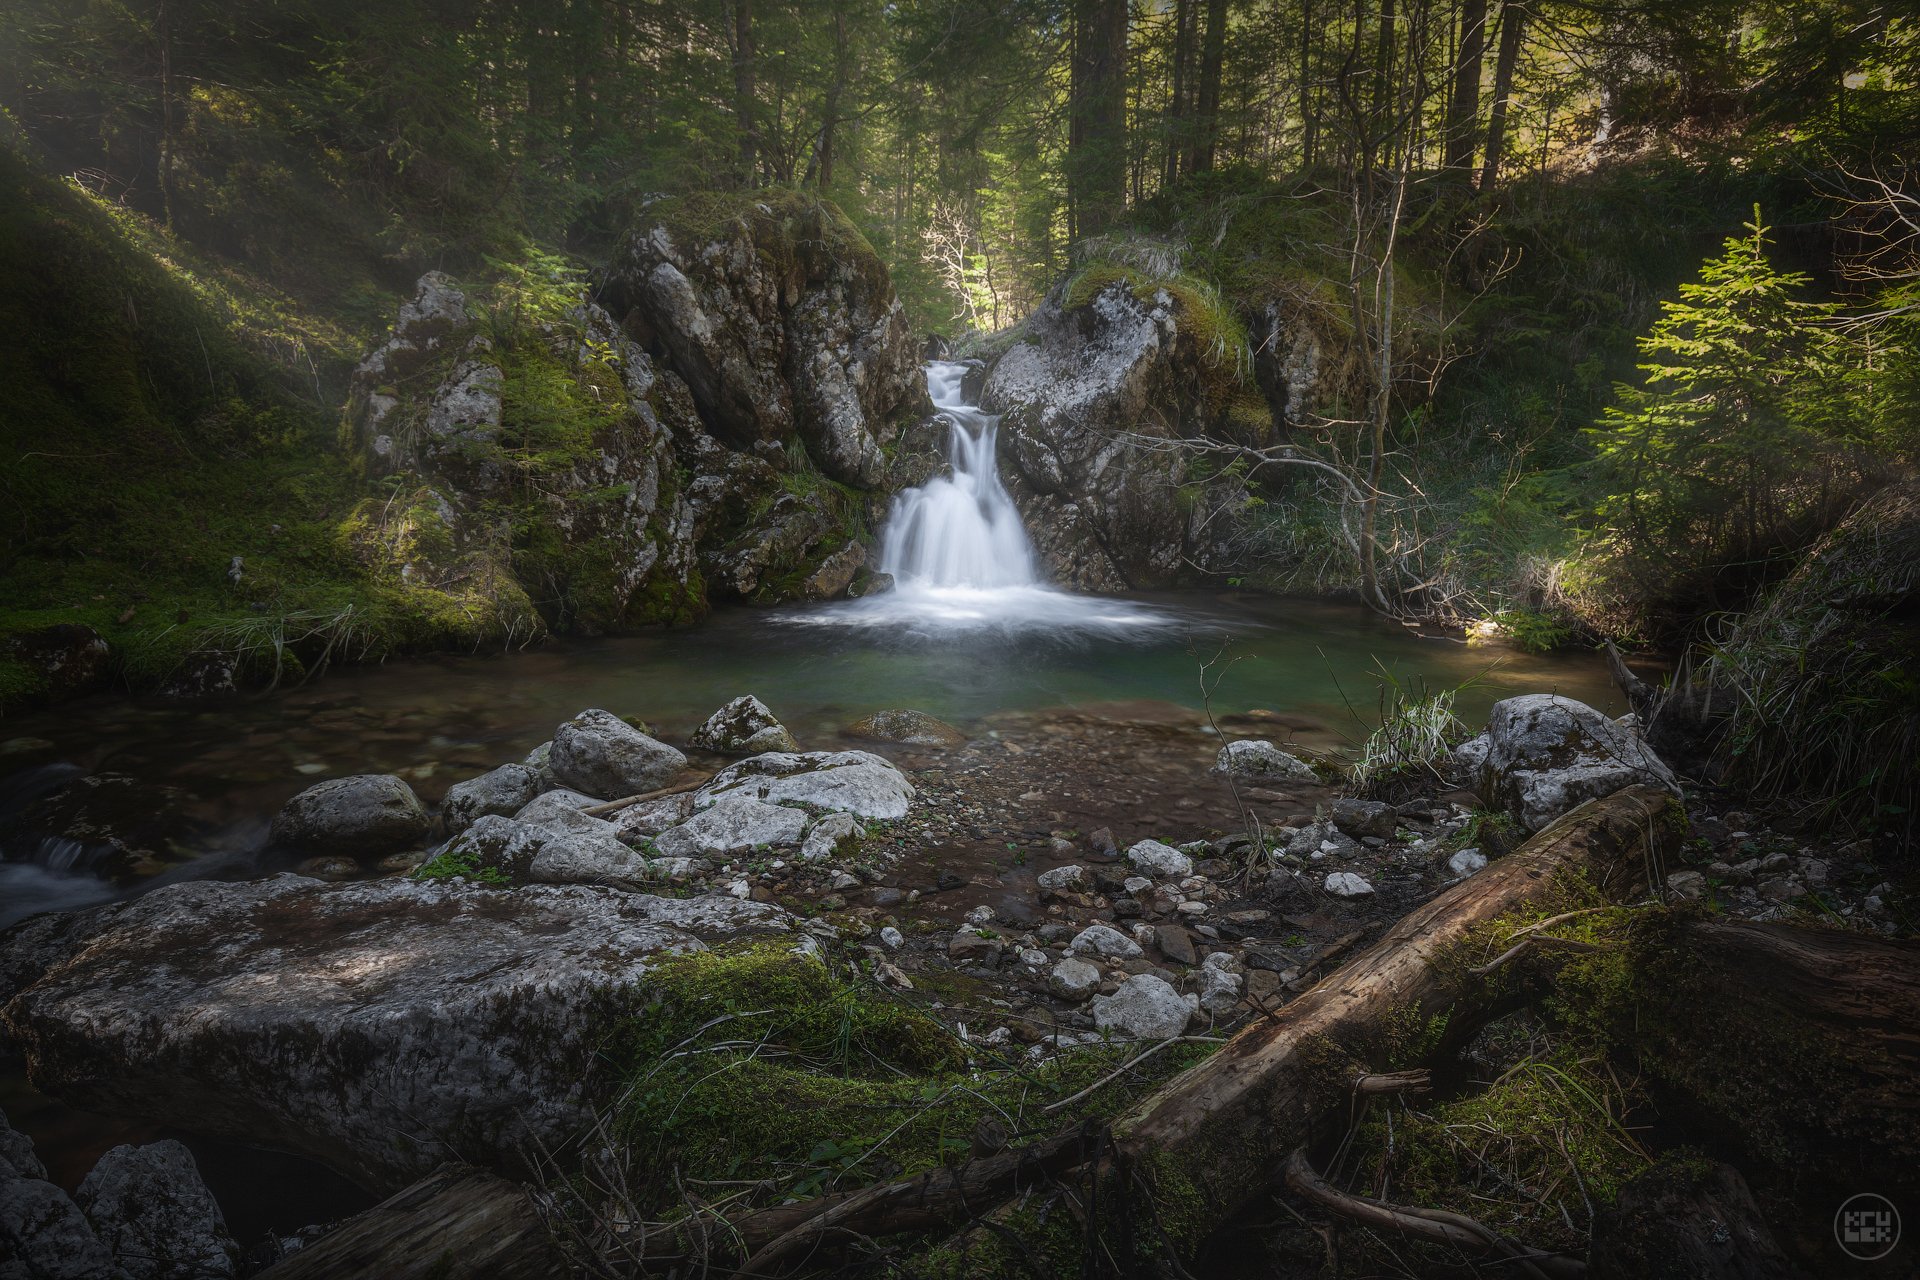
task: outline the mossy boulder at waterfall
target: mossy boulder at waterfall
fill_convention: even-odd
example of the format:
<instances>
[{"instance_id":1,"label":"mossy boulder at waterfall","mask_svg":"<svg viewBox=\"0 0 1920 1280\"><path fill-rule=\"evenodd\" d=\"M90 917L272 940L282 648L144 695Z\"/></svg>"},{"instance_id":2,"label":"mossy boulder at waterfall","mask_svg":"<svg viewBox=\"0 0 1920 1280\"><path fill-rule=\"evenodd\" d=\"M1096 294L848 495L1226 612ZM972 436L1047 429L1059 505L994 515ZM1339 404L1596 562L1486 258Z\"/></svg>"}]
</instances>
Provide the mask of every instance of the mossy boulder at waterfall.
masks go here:
<instances>
[{"instance_id":1,"label":"mossy boulder at waterfall","mask_svg":"<svg viewBox=\"0 0 1920 1280\"><path fill-rule=\"evenodd\" d=\"M694 476L687 494L703 574L714 593L761 600L840 592L862 571L864 549L893 489L925 478L933 456L925 441L929 405L912 331L883 263L853 225L832 204L797 192L699 193L654 201L640 214L607 269L601 300L676 387L680 410L670 417L681 462Z\"/></svg>"},{"instance_id":2,"label":"mossy boulder at waterfall","mask_svg":"<svg viewBox=\"0 0 1920 1280\"><path fill-rule=\"evenodd\" d=\"M1094 591L1165 585L1224 562L1223 549L1210 544L1209 531L1226 523L1210 518L1222 508L1243 503L1246 491L1233 476L1209 476L1207 463L1173 442L1219 433L1236 382L1240 343L1228 315L1194 291L1137 280L1127 274L1091 278L1085 272L1057 286L987 373L982 392L983 408L1002 415L1006 480L1053 580Z\"/></svg>"}]
</instances>

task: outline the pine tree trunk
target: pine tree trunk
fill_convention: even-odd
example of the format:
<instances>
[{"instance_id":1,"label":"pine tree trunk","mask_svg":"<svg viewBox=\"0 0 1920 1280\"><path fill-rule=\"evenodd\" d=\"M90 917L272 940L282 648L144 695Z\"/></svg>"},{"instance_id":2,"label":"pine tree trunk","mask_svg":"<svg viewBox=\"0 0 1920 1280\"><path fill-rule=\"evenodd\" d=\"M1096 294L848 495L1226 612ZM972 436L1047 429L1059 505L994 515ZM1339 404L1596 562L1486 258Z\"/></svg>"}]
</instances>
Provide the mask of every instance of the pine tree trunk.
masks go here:
<instances>
[{"instance_id":1,"label":"pine tree trunk","mask_svg":"<svg viewBox=\"0 0 1920 1280\"><path fill-rule=\"evenodd\" d=\"M735 89L735 113L738 136L740 179L743 185L752 186L756 182L759 150L755 116L755 70L756 52L753 33L752 0L734 0L734 39L733 62Z\"/></svg>"},{"instance_id":2,"label":"pine tree trunk","mask_svg":"<svg viewBox=\"0 0 1920 1280\"><path fill-rule=\"evenodd\" d=\"M1463 0L1460 17L1459 40L1448 120L1444 166L1450 171L1470 177L1476 149L1487 5L1485 0Z\"/></svg>"},{"instance_id":3,"label":"pine tree trunk","mask_svg":"<svg viewBox=\"0 0 1920 1280\"><path fill-rule=\"evenodd\" d=\"M1502 6L1500 41L1495 66L1492 100L1482 169L1479 184L1481 191L1491 190L1496 186L1505 148L1506 128L1511 105L1512 85L1529 15L1524 5L1509 0Z\"/></svg>"},{"instance_id":4,"label":"pine tree trunk","mask_svg":"<svg viewBox=\"0 0 1920 1280\"><path fill-rule=\"evenodd\" d=\"M1198 139L1192 168L1197 172L1210 171L1214 166L1219 145L1223 71L1228 13L1227 0L1208 0L1202 60L1198 113Z\"/></svg>"}]
</instances>

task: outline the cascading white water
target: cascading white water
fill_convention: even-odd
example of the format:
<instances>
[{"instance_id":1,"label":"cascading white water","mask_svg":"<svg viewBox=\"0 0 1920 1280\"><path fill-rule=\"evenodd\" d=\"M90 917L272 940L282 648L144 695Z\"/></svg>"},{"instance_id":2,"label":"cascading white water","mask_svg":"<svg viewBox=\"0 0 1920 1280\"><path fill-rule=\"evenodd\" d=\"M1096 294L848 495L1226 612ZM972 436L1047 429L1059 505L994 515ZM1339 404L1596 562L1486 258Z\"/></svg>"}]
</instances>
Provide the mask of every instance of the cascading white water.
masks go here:
<instances>
[{"instance_id":1,"label":"cascading white water","mask_svg":"<svg viewBox=\"0 0 1920 1280\"><path fill-rule=\"evenodd\" d=\"M935 361L926 367L930 396L949 428L949 472L897 495L882 534L878 569L893 576L893 588L839 605L788 613L782 619L799 625L859 627L903 637L931 637L985 633L1065 638L1095 634L1125 640L1146 640L1178 622L1169 610L1115 598L1071 594L1048 586L1018 510L997 471L998 417L967 401L961 389L967 365Z\"/></svg>"},{"instance_id":2,"label":"cascading white water","mask_svg":"<svg viewBox=\"0 0 1920 1280\"><path fill-rule=\"evenodd\" d=\"M961 388L967 365L935 361L927 367L927 382L934 405L950 422L948 453L952 473L899 493L884 532L879 565L902 588L955 588L980 590L1035 586L1041 581L1034 554L1018 511L997 473L998 418L965 401Z\"/></svg>"}]
</instances>

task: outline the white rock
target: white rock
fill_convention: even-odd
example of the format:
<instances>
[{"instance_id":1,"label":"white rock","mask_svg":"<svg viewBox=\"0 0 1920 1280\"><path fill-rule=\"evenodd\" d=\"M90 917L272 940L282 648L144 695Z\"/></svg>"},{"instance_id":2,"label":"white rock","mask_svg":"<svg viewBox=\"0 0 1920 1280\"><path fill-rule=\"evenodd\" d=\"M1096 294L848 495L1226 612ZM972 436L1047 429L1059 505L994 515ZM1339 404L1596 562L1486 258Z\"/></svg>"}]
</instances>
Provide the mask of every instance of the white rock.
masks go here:
<instances>
[{"instance_id":1,"label":"white rock","mask_svg":"<svg viewBox=\"0 0 1920 1280\"><path fill-rule=\"evenodd\" d=\"M1153 881L1145 876L1128 876L1123 883L1124 891L1130 895L1136 895L1153 887Z\"/></svg>"},{"instance_id":2,"label":"white rock","mask_svg":"<svg viewBox=\"0 0 1920 1280\"><path fill-rule=\"evenodd\" d=\"M1094 997L1093 1015L1097 1028L1130 1038L1162 1040L1183 1034L1195 1008L1166 982L1154 974L1130 976L1113 995Z\"/></svg>"},{"instance_id":3,"label":"white rock","mask_svg":"<svg viewBox=\"0 0 1920 1280\"><path fill-rule=\"evenodd\" d=\"M511 815L517 820L526 823L543 824L554 820L562 814L596 806L602 802L592 797L570 789L558 788L543 792Z\"/></svg>"},{"instance_id":4,"label":"white rock","mask_svg":"<svg viewBox=\"0 0 1920 1280\"><path fill-rule=\"evenodd\" d=\"M1249 778L1276 779L1313 784L1319 780L1310 765L1266 740L1239 740L1227 744L1220 751L1211 772Z\"/></svg>"},{"instance_id":5,"label":"white rock","mask_svg":"<svg viewBox=\"0 0 1920 1280\"><path fill-rule=\"evenodd\" d=\"M977 928L983 927L990 924L995 918L995 912L991 906L983 904L970 909L964 916L966 923Z\"/></svg>"},{"instance_id":6,"label":"white rock","mask_svg":"<svg viewBox=\"0 0 1920 1280\"><path fill-rule=\"evenodd\" d=\"M1456 876L1469 876L1483 870L1488 864L1488 858L1477 849L1463 849L1453 854L1448 861L1449 870Z\"/></svg>"},{"instance_id":7,"label":"white rock","mask_svg":"<svg viewBox=\"0 0 1920 1280\"><path fill-rule=\"evenodd\" d=\"M1141 957L1144 953L1140 944L1107 924L1095 923L1082 930L1070 943L1070 950L1077 953L1098 955L1109 959L1128 959Z\"/></svg>"},{"instance_id":8,"label":"white rock","mask_svg":"<svg viewBox=\"0 0 1920 1280\"><path fill-rule=\"evenodd\" d=\"M1093 886L1092 878L1085 868L1079 865L1067 865L1040 873L1035 879L1041 889L1056 892L1089 892Z\"/></svg>"},{"instance_id":9,"label":"white rock","mask_svg":"<svg viewBox=\"0 0 1920 1280\"><path fill-rule=\"evenodd\" d=\"M465 829L480 817L490 815L512 816L538 795L542 789L538 771L524 764L508 763L479 776L455 784L448 790L443 807L443 819L448 834L455 834Z\"/></svg>"},{"instance_id":10,"label":"white rock","mask_svg":"<svg viewBox=\"0 0 1920 1280\"><path fill-rule=\"evenodd\" d=\"M1624 729L1588 705L1554 694L1531 694L1503 700L1491 708L1487 731L1488 747L1474 774L1482 799L1512 811L1527 831L1537 831L1585 801L1612 794L1635 783L1650 783L1678 794L1678 785L1672 773L1639 736Z\"/></svg>"},{"instance_id":11,"label":"white rock","mask_svg":"<svg viewBox=\"0 0 1920 1280\"><path fill-rule=\"evenodd\" d=\"M660 854L671 856L704 856L725 855L764 846L773 847L798 843L807 824L807 814L797 808L765 803L747 794L731 794L682 823L663 832L653 841Z\"/></svg>"},{"instance_id":12,"label":"white rock","mask_svg":"<svg viewBox=\"0 0 1920 1280\"><path fill-rule=\"evenodd\" d=\"M1056 963L1049 977L1049 990L1058 997L1077 1003L1088 998L1099 986L1101 974L1097 967L1083 960L1070 957Z\"/></svg>"},{"instance_id":13,"label":"white rock","mask_svg":"<svg viewBox=\"0 0 1920 1280\"><path fill-rule=\"evenodd\" d=\"M1210 1013L1221 1014L1231 1011L1240 1001L1244 987L1243 975L1222 968L1203 966L1198 972L1200 989L1197 994L1199 1006Z\"/></svg>"},{"instance_id":14,"label":"white rock","mask_svg":"<svg viewBox=\"0 0 1920 1280\"><path fill-rule=\"evenodd\" d=\"M1044 966L1049 960L1047 953L1036 948L1027 947L1019 950L1018 957L1021 963L1032 968L1038 968Z\"/></svg>"},{"instance_id":15,"label":"white rock","mask_svg":"<svg viewBox=\"0 0 1920 1280\"><path fill-rule=\"evenodd\" d=\"M1333 872L1326 877L1324 887L1327 892L1341 898L1356 898L1371 895L1375 889L1364 877L1352 872Z\"/></svg>"},{"instance_id":16,"label":"white rock","mask_svg":"<svg viewBox=\"0 0 1920 1280\"><path fill-rule=\"evenodd\" d=\"M863 751L797 753L767 753L744 760L724 770L698 792L696 804L703 807L729 795L744 795L770 801L808 804L820 809L842 811L877 820L905 817L915 790L902 773L882 757Z\"/></svg>"},{"instance_id":17,"label":"white rock","mask_svg":"<svg viewBox=\"0 0 1920 1280\"><path fill-rule=\"evenodd\" d=\"M669 783L688 761L680 751L641 732L608 711L590 707L556 728L547 762L555 777L564 785L606 800L657 789Z\"/></svg>"},{"instance_id":18,"label":"white rock","mask_svg":"<svg viewBox=\"0 0 1920 1280\"><path fill-rule=\"evenodd\" d=\"M1126 856L1135 868L1146 875L1162 879L1192 875L1193 863L1188 856L1159 841L1148 839L1136 843L1127 850Z\"/></svg>"},{"instance_id":19,"label":"white rock","mask_svg":"<svg viewBox=\"0 0 1920 1280\"><path fill-rule=\"evenodd\" d=\"M1192 917L1206 914L1209 909L1205 902L1190 900L1178 904L1176 908L1177 912L1182 915Z\"/></svg>"},{"instance_id":20,"label":"white rock","mask_svg":"<svg viewBox=\"0 0 1920 1280\"><path fill-rule=\"evenodd\" d=\"M793 752L798 748L791 734L756 696L746 695L728 703L713 714L690 738L692 746L722 754L749 755L765 752Z\"/></svg>"},{"instance_id":21,"label":"white rock","mask_svg":"<svg viewBox=\"0 0 1920 1280\"><path fill-rule=\"evenodd\" d=\"M903 945L905 940L900 930L893 926L889 925L884 927L878 932L881 943L890 949L897 950Z\"/></svg>"},{"instance_id":22,"label":"white rock","mask_svg":"<svg viewBox=\"0 0 1920 1280\"><path fill-rule=\"evenodd\" d=\"M824 815L812 823L801 846L800 857L806 860L820 860L834 855L845 841L863 839L865 833L850 813L837 812Z\"/></svg>"}]
</instances>

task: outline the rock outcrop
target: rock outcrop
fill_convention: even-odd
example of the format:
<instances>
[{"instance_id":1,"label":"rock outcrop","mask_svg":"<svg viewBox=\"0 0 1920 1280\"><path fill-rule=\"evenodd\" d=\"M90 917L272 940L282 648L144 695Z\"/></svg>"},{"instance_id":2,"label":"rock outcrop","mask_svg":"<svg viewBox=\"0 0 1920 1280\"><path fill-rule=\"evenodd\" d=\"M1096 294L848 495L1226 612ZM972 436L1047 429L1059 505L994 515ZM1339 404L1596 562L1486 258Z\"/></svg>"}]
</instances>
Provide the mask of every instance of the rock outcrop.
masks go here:
<instances>
[{"instance_id":1,"label":"rock outcrop","mask_svg":"<svg viewBox=\"0 0 1920 1280\"><path fill-rule=\"evenodd\" d=\"M1029 318L1018 339L991 367L982 392L984 409L1001 415L1008 486L1055 581L1091 590L1167 585L1222 558L1207 535L1213 512L1246 496L1238 480L1199 481L1186 452L1165 442L1209 434L1220 426L1221 406L1215 393L1237 355L1215 349L1203 301L1190 292L1138 281L1124 272L1098 288L1092 275L1077 276L1056 289Z\"/></svg>"},{"instance_id":2,"label":"rock outcrop","mask_svg":"<svg viewBox=\"0 0 1920 1280\"><path fill-rule=\"evenodd\" d=\"M748 755L771 751L794 751L798 749L792 734L776 719L768 707L753 695L745 695L731 701L714 713L691 737L691 746L721 754Z\"/></svg>"},{"instance_id":3,"label":"rock outcrop","mask_svg":"<svg viewBox=\"0 0 1920 1280\"><path fill-rule=\"evenodd\" d=\"M563 1144L578 1130L610 1084L595 1050L619 1021L646 1007L648 971L659 958L736 935L785 929L785 914L773 907L721 898L677 900L603 889L537 886L516 891L391 879L335 885L284 875L251 883L193 882L164 887L130 903L26 922L0 937L0 1024L25 1056L34 1085L72 1105L275 1146L316 1158L371 1188L393 1190L452 1157L511 1167L524 1143Z\"/></svg>"}]
</instances>

